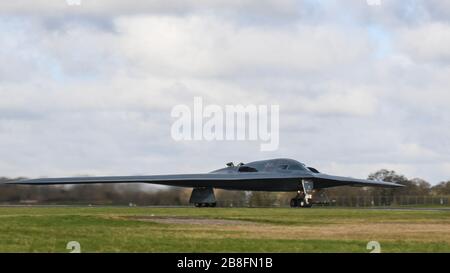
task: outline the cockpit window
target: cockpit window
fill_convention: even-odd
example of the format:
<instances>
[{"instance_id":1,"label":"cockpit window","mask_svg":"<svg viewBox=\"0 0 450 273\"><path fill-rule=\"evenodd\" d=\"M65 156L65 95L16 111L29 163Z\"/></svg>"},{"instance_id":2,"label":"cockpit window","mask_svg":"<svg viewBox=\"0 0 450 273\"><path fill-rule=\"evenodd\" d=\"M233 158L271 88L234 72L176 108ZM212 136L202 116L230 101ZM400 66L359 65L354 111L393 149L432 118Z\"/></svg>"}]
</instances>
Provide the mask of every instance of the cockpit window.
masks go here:
<instances>
[{"instance_id":1,"label":"cockpit window","mask_svg":"<svg viewBox=\"0 0 450 273\"><path fill-rule=\"evenodd\" d=\"M298 164L293 164L295 165L289 165L289 170L304 170L306 169L302 166Z\"/></svg>"},{"instance_id":2,"label":"cockpit window","mask_svg":"<svg viewBox=\"0 0 450 273\"><path fill-rule=\"evenodd\" d=\"M312 167L308 167L308 169L314 173L320 173L318 170Z\"/></svg>"},{"instance_id":3,"label":"cockpit window","mask_svg":"<svg viewBox=\"0 0 450 273\"><path fill-rule=\"evenodd\" d=\"M247 166L243 165L244 166L239 167L238 171L241 172L257 172L257 169Z\"/></svg>"},{"instance_id":4,"label":"cockpit window","mask_svg":"<svg viewBox=\"0 0 450 273\"><path fill-rule=\"evenodd\" d=\"M288 166L287 164L282 164L284 165L279 165L278 168L284 170L285 170L289 167Z\"/></svg>"}]
</instances>

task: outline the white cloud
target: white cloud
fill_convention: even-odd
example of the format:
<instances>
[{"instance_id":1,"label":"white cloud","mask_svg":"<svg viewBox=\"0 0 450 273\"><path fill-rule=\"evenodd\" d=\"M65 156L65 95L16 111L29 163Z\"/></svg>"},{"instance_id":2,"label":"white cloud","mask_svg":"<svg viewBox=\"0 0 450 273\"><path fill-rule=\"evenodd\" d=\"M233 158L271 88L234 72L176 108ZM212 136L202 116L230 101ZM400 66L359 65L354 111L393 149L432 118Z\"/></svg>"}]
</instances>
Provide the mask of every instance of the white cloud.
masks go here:
<instances>
[{"instance_id":1,"label":"white cloud","mask_svg":"<svg viewBox=\"0 0 450 273\"><path fill-rule=\"evenodd\" d=\"M17 1L1 3L0 12L18 15L33 15L37 14L41 15L54 16L55 14L66 15L77 15L100 16L107 17L121 15L156 14L171 14L180 15L193 12L209 12L217 10L227 13L233 14L238 13L271 16L292 16L301 13L301 7L308 5L308 1L280 0L275 1L273 0L264 1L252 0L248 1L228 0L219 0L215 1L201 0L151 0L147 1L135 0L129 0L125 2L120 0L81 0L81 5L77 6L68 6L66 0L15 0Z\"/></svg>"},{"instance_id":2,"label":"white cloud","mask_svg":"<svg viewBox=\"0 0 450 273\"><path fill-rule=\"evenodd\" d=\"M147 17L120 18L116 23L118 32L123 34L122 49L130 61L153 74L165 76L196 76L200 77L248 75L253 76L287 73L288 74L322 70L351 64L363 56L370 54L370 46L367 39L361 39L366 35L360 30L356 29L344 30L330 26L306 26L298 25L286 27L269 26L265 27L243 26L213 17L205 16L176 17L168 16L163 17L153 16ZM352 47L347 46L352 43Z\"/></svg>"},{"instance_id":3,"label":"white cloud","mask_svg":"<svg viewBox=\"0 0 450 273\"><path fill-rule=\"evenodd\" d=\"M421 1L407 14L399 3L387 2L375 9L365 5L364 1L350 1L346 4L326 2L313 4L309 1L218 1L213 3L197 1L107 1L84 1L81 7L68 7L64 1L15 1L0 4L0 57L6 65L0 66L0 152L3 156L0 160L0 175L52 176L82 174L122 174L186 172L200 172L221 167L224 162L253 160L274 157L292 157L332 173L364 177L382 167L396 170L410 177L419 176L435 183L449 178L447 168L450 157L450 112L448 36L449 26L442 15ZM192 105L194 96L203 96L206 104L280 104L281 124L280 150L269 153L260 153L258 142L191 142L175 143L170 137L170 109L178 103Z\"/></svg>"},{"instance_id":4,"label":"white cloud","mask_svg":"<svg viewBox=\"0 0 450 273\"><path fill-rule=\"evenodd\" d=\"M346 114L367 116L375 113L376 109L376 99L373 94L360 89L355 90L331 92L325 95L321 95L316 99L303 101L304 108L308 111L319 114Z\"/></svg>"},{"instance_id":5,"label":"white cloud","mask_svg":"<svg viewBox=\"0 0 450 273\"><path fill-rule=\"evenodd\" d=\"M415 143L401 143L399 147L400 148L400 152L405 156L409 158L416 159L422 159L433 158L439 155L435 152L431 150L421 146L419 144Z\"/></svg>"},{"instance_id":6,"label":"white cloud","mask_svg":"<svg viewBox=\"0 0 450 273\"><path fill-rule=\"evenodd\" d=\"M450 25L443 23L431 23L422 25L415 28L403 28L398 31L399 40L398 45L402 51L406 53L413 60L417 62L434 62L441 63L446 65L450 65Z\"/></svg>"}]
</instances>

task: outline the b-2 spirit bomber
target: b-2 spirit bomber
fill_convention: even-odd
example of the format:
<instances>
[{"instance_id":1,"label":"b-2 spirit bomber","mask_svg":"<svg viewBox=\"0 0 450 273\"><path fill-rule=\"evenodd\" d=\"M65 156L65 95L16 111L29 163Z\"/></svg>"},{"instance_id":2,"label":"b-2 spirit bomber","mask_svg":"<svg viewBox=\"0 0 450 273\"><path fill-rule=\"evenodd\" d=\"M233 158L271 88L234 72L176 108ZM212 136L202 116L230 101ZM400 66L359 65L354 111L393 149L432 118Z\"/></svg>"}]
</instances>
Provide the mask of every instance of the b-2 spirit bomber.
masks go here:
<instances>
[{"instance_id":1,"label":"b-2 spirit bomber","mask_svg":"<svg viewBox=\"0 0 450 273\"><path fill-rule=\"evenodd\" d=\"M402 187L402 185L395 183L380 181L360 179L330 175L321 173L316 169L292 159L271 159L238 164L228 163L226 168L215 170L209 173L132 176L79 177L51 178L27 179L11 182L11 184L42 185L65 184L88 184L111 183L144 183L193 188L189 202L198 207L216 207L216 200L213 189L252 191L297 192L297 194L290 202L290 207L311 207L314 202L313 197L313 192L328 188L340 186L351 186Z\"/></svg>"}]
</instances>

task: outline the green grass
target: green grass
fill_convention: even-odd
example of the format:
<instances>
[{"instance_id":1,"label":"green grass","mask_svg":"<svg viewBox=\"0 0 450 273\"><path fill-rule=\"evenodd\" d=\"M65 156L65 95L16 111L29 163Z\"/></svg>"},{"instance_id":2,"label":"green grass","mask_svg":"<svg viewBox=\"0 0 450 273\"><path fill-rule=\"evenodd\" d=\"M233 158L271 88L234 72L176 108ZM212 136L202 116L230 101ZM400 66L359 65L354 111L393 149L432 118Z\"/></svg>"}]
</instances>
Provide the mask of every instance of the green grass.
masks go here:
<instances>
[{"instance_id":1,"label":"green grass","mask_svg":"<svg viewBox=\"0 0 450 273\"><path fill-rule=\"evenodd\" d=\"M70 241L79 241L82 252L370 252L365 248L368 242L374 240L380 242L382 252L450 252L450 211L397 211L354 209L330 209L324 208L310 209L263 208L169 208L71 207L0 207L0 252L68 252L65 245ZM196 219L207 219L234 220L230 222L199 224L194 223ZM164 218L179 219L180 217L189 223L165 223L151 220Z\"/></svg>"}]
</instances>

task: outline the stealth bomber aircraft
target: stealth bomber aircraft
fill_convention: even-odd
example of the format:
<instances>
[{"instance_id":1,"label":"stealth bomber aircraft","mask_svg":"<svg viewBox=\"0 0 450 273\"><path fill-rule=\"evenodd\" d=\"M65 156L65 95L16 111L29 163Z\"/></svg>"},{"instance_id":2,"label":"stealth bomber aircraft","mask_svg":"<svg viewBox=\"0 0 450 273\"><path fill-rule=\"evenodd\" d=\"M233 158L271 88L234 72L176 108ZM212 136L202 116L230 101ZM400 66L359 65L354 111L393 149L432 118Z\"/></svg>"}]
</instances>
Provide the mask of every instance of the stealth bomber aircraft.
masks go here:
<instances>
[{"instance_id":1,"label":"stealth bomber aircraft","mask_svg":"<svg viewBox=\"0 0 450 273\"><path fill-rule=\"evenodd\" d=\"M311 167L292 159L272 159L252 162L245 164L241 163L236 165L228 163L226 168L219 169L209 173L191 174L154 175L144 176L122 176L88 177L45 178L21 180L10 183L14 184L39 185L66 184L87 184L110 183L144 183L193 188L190 200L197 207L213 207L217 205L213 189L253 191L272 191L285 192L292 191L298 193L290 202L291 207L311 207L314 202L312 194L326 188L341 186L352 186L399 187L403 185L389 182L359 179L324 174Z\"/></svg>"}]
</instances>

